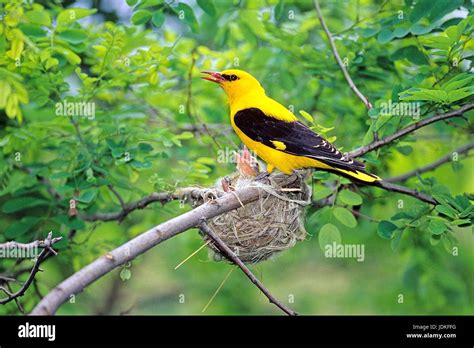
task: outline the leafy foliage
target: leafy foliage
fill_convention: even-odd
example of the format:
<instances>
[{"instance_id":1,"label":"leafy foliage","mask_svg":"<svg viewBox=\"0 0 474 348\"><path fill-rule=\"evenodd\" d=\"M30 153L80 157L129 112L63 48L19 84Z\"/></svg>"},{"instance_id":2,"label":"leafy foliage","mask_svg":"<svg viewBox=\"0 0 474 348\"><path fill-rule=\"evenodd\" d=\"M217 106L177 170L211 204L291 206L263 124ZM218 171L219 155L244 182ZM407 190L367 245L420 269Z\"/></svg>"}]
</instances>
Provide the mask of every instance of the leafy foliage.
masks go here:
<instances>
[{"instance_id":1,"label":"leafy foliage","mask_svg":"<svg viewBox=\"0 0 474 348\"><path fill-rule=\"evenodd\" d=\"M322 2L323 13L351 77L375 107L369 110L353 95L336 64L310 0L196 1L127 0L116 4L117 12L96 8L76 8L50 1L34 3L13 0L1 3L0 44L0 208L3 227L0 242L14 239L20 242L35 240L51 230L64 236L50 277L41 290L143 231L190 208L175 201L163 207L157 204L128 217L122 224L89 222L82 218L100 212L119 212L122 203L139 199L153 191L170 191L189 185L209 186L235 169L235 164L218 160L218 153L236 150L237 138L228 131L228 118L224 97L216 87L198 79L198 71L235 67L250 71L261 80L269 95L282 102L312 128L345 152L386 136L411 123L473 102L474 88L472 71L474 18L470 1L368 1ZM406 184L432 195L440 204L434 207L406 197L371 188L355 188L349 180L324 172L313 173L313 206L307 210L307 229L313 237L268 266L269 280L281 281L281 269L289 269L288 284L301 284L308 274L300 270L316 263L330 267L342 280L356 274L365 280L375 274L366 298L354 287L335 311L366 313L365 306L382 313L472 313L472 295L467 291L472 277L472 235L468 235L473 218L472 197L472 159L458 159L449 165L410 179ZM437 124L364 156L369 170L384 178L417 168L468 142L472 135L471 112L446 124ZM176 292L179 287L196 288L195 297L206 299L224 277L213 272L212 265L190 261L176 286L176 273L159 270L158 283L171 283L167 291ZM334 242L366 244L367 264L380 265L380 271L345 260L324 259L324 245ZM221 313L263 311L249 288L240 299L225 289L215 311ZM194 236L185 236L161 252L166 260L187 256L201 244ZM295 307L330 313L337 307L320 307L311 291L321 291L307 283L296 289L302 299ZM132 283L143 277L126 264L117 276ZM418 108L419 113L386 113L387 103ZM66 313L81 313L92 307L86 303L65 309ZM28 309L38 300L32 293L24 297ZM398 305L394 297L402 291L406 296L404 307ZM382 285L392 286L385 295L371 290ZM182 313L172 301L163 312ZM0 261L0 273L9 270L14 263ZM194 304L186 310L194 314L201 309ZM328 274L322 271L313 278L326 279ZM16 312L14 304L0 311ZM317 241L323 253L311 248ZM328 199L331 203L322 207L317 204ZM92 294L92 303L103 301ZM133 263L146 267L141 259Z\"/></svg>"}]
</instances>

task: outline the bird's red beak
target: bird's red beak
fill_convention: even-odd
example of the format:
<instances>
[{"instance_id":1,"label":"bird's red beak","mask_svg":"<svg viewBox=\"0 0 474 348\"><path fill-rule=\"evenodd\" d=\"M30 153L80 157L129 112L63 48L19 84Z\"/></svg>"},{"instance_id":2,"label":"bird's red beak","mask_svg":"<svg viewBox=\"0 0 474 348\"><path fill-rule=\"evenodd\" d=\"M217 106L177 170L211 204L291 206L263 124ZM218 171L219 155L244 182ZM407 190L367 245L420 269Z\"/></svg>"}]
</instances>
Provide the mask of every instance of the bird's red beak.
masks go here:
<instances>
[{"instance_id":1,"label":"bird's red beak","mask_svg":"<svg viewBox=\"0 0 474 348\"><path fill-rule=\"evenodd\" d=\"M203 71L202 73L204 74L208 74L210 76L201 76L201 78L212 82L219 83L226 81L222 76L220 73L216 72Z\"/></svg>"}]
</instances>

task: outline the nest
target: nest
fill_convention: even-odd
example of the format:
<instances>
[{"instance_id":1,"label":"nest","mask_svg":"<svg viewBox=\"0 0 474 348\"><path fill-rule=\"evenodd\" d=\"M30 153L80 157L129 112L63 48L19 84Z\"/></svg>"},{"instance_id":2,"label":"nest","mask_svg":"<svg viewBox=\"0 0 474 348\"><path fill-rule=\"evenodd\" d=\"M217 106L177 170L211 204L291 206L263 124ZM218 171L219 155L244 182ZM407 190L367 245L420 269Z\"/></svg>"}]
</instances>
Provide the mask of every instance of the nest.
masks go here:
<instances>
[{"instance_id":1,"label":"nest","mask_svg":"<svg viewBox=\"0 0 474 348\"><path fill-rule=\"evenodd\" d=\"M305 239L307 233L304 227L304 207L309 204L311 196L311 190L305 182L305 173L293 174L293 180L282 179L283 175L279 174L279 181L274 175L270 177L267 183L262 182L240 175L231 181L231 187L237 189L250 186L258 187L261 194L258 200L232 211L218 216L208 222L209 226L244 263L254 264L265 260L282 251L293 247L297 242ZM210 256L214 261L226 260L212 242L209 244ZM212 189L212 195L219 196L225 193L223 186L224 181L219 181ZM202 235L205 241L209 240L208 236ZM291 181L291 183L282 185L277 182L284 183Z\"/></svg>"}]
</instances>

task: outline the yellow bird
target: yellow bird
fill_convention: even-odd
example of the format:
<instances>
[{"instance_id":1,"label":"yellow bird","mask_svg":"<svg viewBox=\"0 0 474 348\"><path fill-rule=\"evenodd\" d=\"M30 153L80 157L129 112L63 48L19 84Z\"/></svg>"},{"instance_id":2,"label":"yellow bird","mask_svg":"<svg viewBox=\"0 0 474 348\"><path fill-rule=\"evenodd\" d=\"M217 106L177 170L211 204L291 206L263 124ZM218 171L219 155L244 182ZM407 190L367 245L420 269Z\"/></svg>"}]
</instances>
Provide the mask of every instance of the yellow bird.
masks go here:
<instances>
[{"instance_id":1,"label":"yellow bird","mask_svg":"<svg viewBox=\"0 0 474 348\"><path fill-rule=\"evenodd\" d=\"M227 95L230 106L230 119L233 128L245 145L267 163L267 170L270 174L275 167L286 174L291 174L295 169L314 168L332 172L367 183L371 183L381 179L375 175L366 172L364 163L349 158L336 149L332 144L300 122L289 110L279 103L266 95L265 91L257 79L245 71L234 69L218 72L202 72L207 75L202 78L219 84Z\"/></svg>"}]
</instances>

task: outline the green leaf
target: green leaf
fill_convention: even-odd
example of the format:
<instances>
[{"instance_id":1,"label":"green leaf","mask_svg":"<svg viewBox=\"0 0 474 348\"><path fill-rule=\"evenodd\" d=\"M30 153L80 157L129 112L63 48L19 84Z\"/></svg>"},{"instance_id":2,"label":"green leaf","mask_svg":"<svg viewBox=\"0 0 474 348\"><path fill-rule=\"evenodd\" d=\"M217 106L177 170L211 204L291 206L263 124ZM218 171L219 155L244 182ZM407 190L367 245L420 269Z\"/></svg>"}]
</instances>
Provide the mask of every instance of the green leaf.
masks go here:
<instances>
[{"instance_id":1,"label":"green leaf","mask_svg":"<svg viewBox=\"0 0 474 348\"><path fill-rule=\"evenodd\" d=\"M313 123L314 120L312 116L307 112L303 110L300 110L299 112L301 115L302 116L307 120L312 123Z\"/></svg>"},{"instance_id":2,"label":"green leaf","mask_svg":"<svg viewBox=\"0 0 474 348\"><path fill-rule=\"evenodd\" d=\"M285 0L279 0L278 4L275 7L274 11L274 15L277 20L281 20L283 16L285 6L284 1Z\"/></svg>"},{"instance_id":3,"label":"green leaf","mask_svg":"<svg viewBox=\"0 0 474 348\"><path fill-rule=\"evenodd\" d=\"M466 73L462 73L456 75L452 78L441 85L441 89L442 89L447 92L451 92L452 91L463 87L470 83L470 82L474 80L474 76L470 74Z\"/></svg>"},{"instance_id":4,"label":"green leaf","mask_svg":"<svg viewBox=\"0 0 474 348\"><path fill-rule=\"evenodd\" d=\"M380 29L369 27L361 30L361 33L362 37L367 38L371 37L378 33Z\"/></svg>"},{"instance_id":5,"label":"green leaf","mask_svg":"<svg viewBox=\"0 0 474 348\"><path fill-rule=\"evenodd\" d=\"M200 157L195 161L198 163L200 163L208 166L212 166L216 165L216 160L214 158L208 157Z\"/></svg>"},{"instance_id":6,"label":"green leaf","mask_svg":"<svg viewBox=\"0 0 474 348\"><path fill-rule=\"evenodd\" d=\"M379 223L378 228L378 235L383 238L386 239L391 239L393 235L394 231L398 229L398 226L389 221L385 220L384 220Z\"/></svg>"},{"instance_id":7,"label":"green leaf","mask_svg":"<svg viewBox=\"0 0 474 348\"><path fill-rule=\"evenodd\" d=\"M58 179L62 179L67 178L71 176L71 173L69 172L58 172L53 174L48 177L52 180Z\"/></svg>"},{"instance_id":8,"label":"green leaf","mask_svg":"<svg viewBox=\"0 0 474 348\"><path fill-rule=\"evenodd\" d=\"M175 136L176 139L182 140L186 140L194 138L194 134L192 132L188 131L185 131Z\"/></svg>"},{"instance_id":9,"label":"green leaf","mask_svg":"<svg viewBox=\"0 0 474 348\"><path fill-rule=\"evenodd\" d=\"M7 214L12 213L34 207L43 205L47 205L48 203L46 200L33 198L31 197L20 197L22 198L17 198L11 199L4 203L2 207L2 212Z\"/></svg>"},{"instance_id":10,"label":"green leaf","mask_svg":"<svg viewBox=\"0 0 474 348\"><path fill-rule=\"evenodd\" d=\"M35 11L30 11L25 13L25 16L31 24L35 24L39 25L50 26L51 24L51 18L49 14L46 10L33 10Z\"/></svg>"},{"instance_id":11,"label":"green leaf","mask_svg":"<svg viewBox=\"0 0 474 348\"><path fill-rule=\"evenodd\" d=\"M54 58L50 58L46 60L45 66L46 70L48 70L53 67L58 65L59 63L58 59Z\"/></svg>"},{"instance_id":12,"label":"green leaf","mask_svg":"<svg viewBox=\"0 0 474 348\"><path fill-rule=\"evenodd\" d=\"M188 5L182 2L180 2L177 7L176 10L178 14L178 18L188 24L190 28L194 31L197 31L198 27L198 23L193 11L191 7Z\"/></svg>"},{"instance_id":13,"label":"green leaf","mask_svg":"<svg viewBox=\"0 0 474 348\"><path fill-rule=\"evenodd\" d=\"M152 151L153 151L153 146L147 143L139 143L138 148L139 151L143 152L148 153Z\"/></svg>"},{"instance_id":14,"label":"green leaf","mask_svg":"<svg viewBox=\"0 0 474 348\"><path fill-rule=\"evenodd\" d=\"M130 279L131 277L131 272L129 268L123 268L120 272L120 277L122 281L126 281Z\"/></svg>"},{"instance_id":15,"label":"green leaf","mask_svg":"<svg viewBox=\"0 0 474 348\"><path fill-rule=\"evenodd\" d=\"M378 117L381 111L381 108L377 107L375 107L371 109L368 112L368 116L372 117L370 118L374 118Z\"/></svg>"},{"instance_id":16,"label":"green leaf","mask_svg":"<svg viewBox=\"0 0 474 348\"><path fill-rule=\"evenodd\" d=\"M30 229L41 219L37 217L27 216L28 217L23 217L21 220L13 222L12 224L5 229L5 237L12 239L14 239L22 235L30 230Z\"/></svg>"},{"instance_id":17,"label":"green leaf","mask_svg":"<svg viewBox=\"0 0 474 348\"><path fill-rule=\"evenodd\" d=\"M425 40L424 39L424 44L430 47L438 48L447 50L456 40L452 38L451 38L446 35L442 33L443 34L440 34L435 36L431 36Z\"/></svg>"},{"instance_id":18,"label":"green leaf","mask_svg":"<svg viewBox=\"0 0 474 348\"><path fill-rule=\"evenodd\" d=\"M400 48L393 54L391 58L395 60L397 60L406 59L415 64L420 65L427 64L428 62L426 58L420 50L416 46L412 45L409 46Z\"/></svg>"},{"instance_id":19,"label":"green leaf","mask_svg":"<svg viewBox=\"0 0 474 348\"><path fill-rule=\"evenodd\" d=\"M348 209L341 207L335 207L333 210L333 214L336 219L340 221L343 225L353 228L357 226L357 221L353 215Z\"/></svg>"},{"instance_id":20,"label":"green leaf","mask_svg":"<svg viewBox=\"0 0 474 348\"><path fill-rule=\"evenodd\" d=\"M436 21L444 16L449 13L450 13L459 7L463 5L464 0L447 0L429 1L431 8L429 12L428 19L432 22Z\"/></svg>"},{"instance_id":21,"label":"green leaf","mask_svg":"<svg viewBox=\"0 0 474 348\"><path fill-rule=\"evenodd\" d=\"M70 43L74 44L78 44L85 41L88 37L85 31L84 30L74 29L66 29L58 34L58 37Z\"/></svg>"},{"instance_id":22,"label":"green leaf","mask_svg":"<svg viewBox=\"0 0 474 348\"><path fill-rule=\"evenodd\" d=\"M441 221L433 220L431 220L428 226L429 231L433 234L440 234L444 233L447 229L447 227L445 223Z\"/></svg>"},{"instance_id":23,"label":"green leaf","mask_svg":"<svg viewBox=\"0 0 474 348\"><path fill-rule=\"evenodd\" d=\"M197 3L200 8L211 17L214 17L216 13L216 10L214 4L212 0L197 0Z\"/></svg>"},{"instance_id":24,"label":"green leaf","mask_svg":"<svg viewBox=\"0 0 474 348\"><path fill-rule=\"evenodd\" d=\"M408 28L397 27L393 32L393 36L397 38L402 38L407 35L410 29Z\"/></svg>"},{"instance_id":25,"label":"green leaf","mask_svg":"<svg viewBox=\"0 0 474 348\"><path fill-rule=\"evenodd\" d=\"M335 225L328 223L323 226L320 231L318 235L318 238L319 246L324 253L326 245L332 245L335 241L336 245L341 243L341 237L340 233L338 229Z\"/></svg>"},{"instance_id":26,"label":"green leaf","mask_svg":"<svg viewBox=\"0 0 474 348\"><path fill-rule=\"evenodd\" d=\"M431 32L433 29L433 27L431 26L423 26L419 24L415 24L410 28L410 32L414 35L424 35Z\"/></svg>"},{"instance_id":27,"label":"green leaf","mask_svg":"<svg viewBox=\"0 0 474 348\"><path fill-rule=\"evenodd\" d=\"M80 196L77 198L75 199L79 202L87 204L91 203L94 198L95 198L97 194L97 190L96 188L92 188L92 189L85 190L81 192Z\"/></svg>"},{"instance_id":28,"label":"green leaf","mask_svg":"<svg viewBox=\"0 0 474 348\"><path fill-rule=\"evenodd\" d=\"M394 37L392 32L389 30L385 28L381 31L380 31L377 37L377 41L382 44L390 42L393 38Z\"/></svg>"},{"instance_id":29,"label":"green leaf","mask_svg":"<svg viewBox=\"0 0 474 348\"><path fill-rule=\"evenodd\" d=\"M454 103L454 102L465 98L474 95L474 86L472 87L467 87L455 90L448 92L448 102L450 103Z\"/></svg>"},{"instance_id":30,"label":"green leaf","mask_svg":"<svg viewBox=\"0 0 474 348\"><path fill-rule=\"evenodd\" d=\"M135 25L139 25L147 23L151 18L152 17L152 13L150 11L146 10L138 10L133 14L131 18L131 22Z\"/></svg>"},{"instance_id":31,"label":"green leaf","mask_svg":"<svg viewBox=\"0 0 474 348\"><path fill-rule=\"evenodd\" d=\"M58 16L57 17L57 30L60 31L66 26L71 23L75 21L93 14L97 12L97 10L96 9L74 8L69 8L60 12Z\"/></svg>"},{"instance_id":32,"label":"green leaf","mask_svg":"<svg viewBox=\"0 0 474 348\"><path fill-rule=\"evenodd\" d=\"M327 187L324 187L320 189L317 189L313 196L313 199L316 201L320 200L329 196L333 193L333 191L332 189Z\"/></svg>"},{"instance_id":33,"label":"green leaf","mask_svg":"<svg viewBox=\"0 0 474 348\"><path fill-rule=\"evenodd\" d=\"M443 237L442 235L432 234L430 237L430 244L433 246L437 245L442 239Z\"/></svg>"},{"instance_id":34,"label":"green leaf","mask_svg":"<svg viewBox=\"0 0 474 348\"><path fill-rule=\"evenodd\" d=\"M118 158L122 157L122 156L124 153L124 149L120 147L116 147L118 148L113 148L111 152L111 153L114 158Z\"/></svg>"},{"instance_id":35,"label":"green leaf","mask_svg":"<svg viewBox=\"0 0 474 348\"><path fill-rule=\"evenodd\" d=\"M413 218L414 217L410 215L405 212L399 212L395 214L391 217L391 220L395 221L398 220Z\"/></svg>"},{"instance_id":36,"label":"green leaf","mask_svg":"<svg viewBox=\"0 0 474 348\"><path fill-rule=\"evenodd\" d=\"M457 218L456 217L456 211L450 207L449 207L445 205L437 205L435 208L438 212L453 219Z\"/></svg>"},{"instance_id":37,"label":"green leaf","mask_svg":"<svg viewBox=\"0 0 474 348\"><path fill-rule=\"evenodd\" d=\"M415 101L432 101L437 103L441 103L443 104L448 103L449 99L448 95L445 91L439 90L415 88L417 89L412 89L405 91L400 94L400 100L410 101L414 100Z\"/></svg>"},{"instance_id":38,"label":"green leaf","mask_svg":"<svg viewBox=\"0 0 474 348\"><path fill-rule=\"evenodd\" d=\"M456 226L467 227L471 225L471 220L467 219L456 219L451 222L452 225Z\"/></svg>"},{"instance_id":39,"label":"green leaf","mask_svg":"<svg viewBox=\"0 0 474 348\"><path fill-rule=\"evenodd\" d=\"M23 33L31 38L38 39L46 37L46 31L43 30L39 25L22 23L24 24L19 24L19 27Z\"/></svg>"},{"instance_id":40,"label":"green leaf","mask_svg":"<svg viewBox=\"0 0 474 348\"><path fill-rule=\"evenodd\" d=\"M161 10L159 10L154 12L152 18L152 22L155 27L159 28L164 24L165 20L165 16Z\"/></svg>"},{"instance_id":41,"label":"green leaf","mask_svg":"<svg viewBox=\"0 0 474 348\"><path fill-rule=\"evenodd\" d=\"M143 162L133 159L130 163L133 168L138 169L148 169L152 167L152 163L148 161Z\"/></svg>"},{"instance_id":42,"label":"green leaf","mask_svg":"<svg viewBox=\"0 0 474 348\"><path fill-rule=\"evenodd\" d=\"M329 172L319 171L315 171L313 174L313 178L316 180L328 180L331 174Z\"/></svg>"},{"instance_id":43,"label":"green leaf","mask_svg":"<svg viewBox=\"0 0 474 348\"><path fill-rule=\"evenodd\" d=\"M135 6L137 4L138 0L126 0L127 5L131 7Z\"/></svg>"},{"instance_id":44,"label":"green leaf","mask_svg":"<svg viewBox=\"0 0 474 348\"><path fill-rule=\"evenodd\" d=\"M424 16L428 13L429 13L433 5L433 1L431 0L418 0L415 5L410 15L409 14L409 19L412 23L416 23L417 22Z\"/></svg>"},{"instance_id":45,"label":"green leaf","mask_svg":"<svg viewBox=\"0 0 474 348\"><path fill-rule=\"evenodd\" d=\"M397 230L395 231L394 232L391 241L391 249L395 252L398 248L400 244L402 235L404 231L402 230Z\"/></svg>"},{"instance_id":46,"label":"green leaf","mask_svg":"<svg viewBox=\"0 0 474 348\"><path fill-rule=\"evenodd\" d=\"M54 46L54 48L53 48L56 52L60 54L72 65L77 65L81 63L81 59L79 56L69 49L61 46Z\"/></svg>"},{"instance_id":47,"label":"green leaf","mask_svg":"<svg viewBox=\"0 0 474 348\"><path fill-rule=\"evenodd\" d=\"M258 37L263 38L267 37L267 32L263 23L259 17L258 15L258 11L250 10L240 11L240 20L247 25L247 26L251 31L252 33Z\"/></svg>"},{"instance_id":48,"label":"green leaf","mask_svg":"<svg viewBox=\"0 0 474 348\"><path fill-rule=\"evenodd\" d=\"M402 154L406 156L412 153L413 152L413 148L411 146L407 145L402 145L404 146L400 146L396 147L396 150L400 152Z\"/></svg>"},{"instance_id":49,"label":"green leaf","mask_svg":"<svg viewBox=\"0 0 474 348\"><path fill-rule=\"evenodd\" d=\"M342 190L338 195L338 200L345 204L353 206L361 205L363 200L362 201L362 197L358 194L352 191L348 190Z\"/></svg>"}]
</instances>

